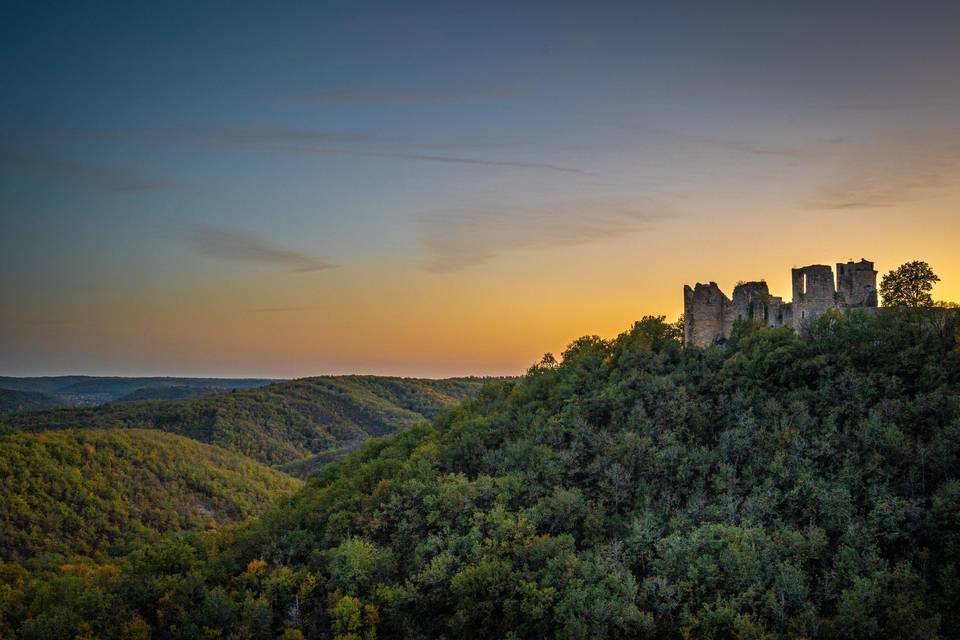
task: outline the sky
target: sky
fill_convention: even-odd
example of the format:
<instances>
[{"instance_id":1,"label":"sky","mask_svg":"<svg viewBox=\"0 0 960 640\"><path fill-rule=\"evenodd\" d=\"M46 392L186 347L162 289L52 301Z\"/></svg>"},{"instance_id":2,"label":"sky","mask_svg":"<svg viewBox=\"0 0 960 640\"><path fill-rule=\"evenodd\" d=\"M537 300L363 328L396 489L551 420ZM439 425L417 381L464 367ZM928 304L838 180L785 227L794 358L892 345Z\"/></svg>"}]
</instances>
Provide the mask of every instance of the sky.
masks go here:
<instances>
[{"instance_id":1,"label":"sky","mask_svg":"<svg viewBox=\"0 0 960 640\"><path fill-rule=\"evenodd\" d=\"M773 293L789 297L790 267L868 258L884 273L909 260L925 259L941 277L934 297L960 302L960 2L362 2L341 2L5 2L0 19L0 375L190 375L295 377L343 372L427 376L516 374L582 335L616 336L644 315L680 316L684 283L716 281L729 293L736 281L766 278Z\"/></svg>"}]
</instances>

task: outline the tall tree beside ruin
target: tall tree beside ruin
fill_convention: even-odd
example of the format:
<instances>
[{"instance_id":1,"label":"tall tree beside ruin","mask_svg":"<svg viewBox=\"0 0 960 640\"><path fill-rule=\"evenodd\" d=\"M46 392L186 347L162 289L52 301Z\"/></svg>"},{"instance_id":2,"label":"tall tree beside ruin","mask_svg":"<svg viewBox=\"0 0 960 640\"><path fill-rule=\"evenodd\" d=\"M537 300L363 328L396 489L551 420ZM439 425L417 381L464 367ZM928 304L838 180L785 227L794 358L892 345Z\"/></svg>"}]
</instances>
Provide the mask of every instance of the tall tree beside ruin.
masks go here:
<instances>
[{"instance_id":1,"label":"tall tree beside ruin","mask_svg":"<svg viewBox=\"0 0 960 640\"><path fill-rule=\"evenodd\" d=\"M940 281L939 277L935 274L929 264L923 261L912 261L902 265L883 276L879 289L883 306L888 307L907 307L911 308L928 307L934 305L931 293L934 282Z\"/></svg>"}]
</instances>

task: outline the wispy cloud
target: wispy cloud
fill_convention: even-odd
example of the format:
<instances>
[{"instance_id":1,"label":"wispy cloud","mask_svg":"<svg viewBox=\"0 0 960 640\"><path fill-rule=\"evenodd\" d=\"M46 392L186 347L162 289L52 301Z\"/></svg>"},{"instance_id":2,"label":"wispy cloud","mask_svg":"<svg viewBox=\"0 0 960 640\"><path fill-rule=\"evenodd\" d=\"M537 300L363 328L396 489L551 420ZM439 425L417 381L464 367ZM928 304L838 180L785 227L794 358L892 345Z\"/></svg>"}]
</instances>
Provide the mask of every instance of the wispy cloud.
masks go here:
<instances>
[{"instance_id":1,"label":"wispy cloud","mask_svg":"<svg viewBox=\"0 0 960 640\"><path fill-rule=\"evenodd\" d=\"M752 139L693 134L681 131L675 131L625 124L614 124L615 127L685 147L732 152L749 155L796 160L822 157L831 150L824 145L788 146L775 142L763 142ZM837 139L823 141L829 144L837 144Z\"/></svg>"},{"instance_id":2,"label":"wispy cloud","mask_svg":"<svg viewBox=\"0 0 960 640\"><path fill-rule=\"evenodd\" d=\"M307 92L290 96L287 101L310 104L347 104L392 105L437 104L484 101L497 101L511 99L520 95L517 90L506 88L456 88L420 91L390 91L356 88Z\"/></svg>"},{"instance_id":3,"label":"wispy cloud","mask_svg":"<svg viewBox=\"0 0 960 640\"><path fill-rule=\"evenodd\" d=\"M889 100L885 101L871 100L854 100L839 103L837 107L842 110L865 111L917 111L930 110L944 108L955 108L958 104L946 101L893 101Z\"/></svg>"},{"instance_id":4,"label":"wispy cloud","mask_svg":"<svg viewBox=\"0 0 960 640\"><path fill-rule=\"evenodd\" d=\"M141 135L117 132L85 132L76 136L85 139L98 139L214 149L293 154L341 155L455 165L512 168L570 174L591 175L587 170L554 163L523 159L479 157L449 153L426 153L422 151L480 147L502 151L523 146L515 143L506 143L415 140L362 132L278 127L272 126L249 126L205 129L189 129ZM154 184L148 181L141 181L145 185Z\"/></svg>"},{"instance_id":5,"label":"wispy cloud","mask_svg":"<svg viewBox=\"0 0 960 640\"><path fill-rule=\"evenodd\" d=\"M454 272L481 264L505 252L580 245L607 240L651 229L658 222L671 216L662 205L653 203L639 204L597 201L583 201L551 204L540 204L507 210L496 206L475 206L465 210L426 214L418 219L426 261L425 270L435 273Z\"/></svg>"},{"instance_id":6,"label":"wispy cloud","mask_svg":"<svg viewBox=\"0 0 960 640\"><path fill-rule=\"evenodd\" d=\"M346 155L447 164L505 167L587 175L586 170L544 162L482 158L456 155L415 153L401 151L383 150L385 146L408 146L406 141L361 133L318 130L288 129L268 127L257 127L246 129L228 129L198 134L194 139L204 145L213 147L305 154Z\"/></svg>"},{"instance_id":7,"label":"wispy cloud","mask_svg":"<svg viewBox=\"0 0 960 640\"><path fill-rule=\"evenodd\" d=\"M158 180L154 180L144 179L145 180L130 181L116 186L114 190L119 192L134 193L160 190L172 187L173 183Z\"/></svg>"},{"instance_id":8,"label":"wispy cloud","mask_svg":"<svg viewBox=\"0 0 960 640\"><path fill-rule=\"evenodd\" d=\"M37 317L17 320L4 318L9 324L27 327L57 327L76 326L82 324L76 320L57 318L53 317L49 318Z\"/></svg>"},{"instance_id":9,"label":"wispy cloud","mask_svg":"<svg viewBox=\"0 0 960 640\"><path fill-rule=\"evenodd\" d=\"M792 159L799 159L815 157L823 154L822 150L816 150L770 146L754 143L747 141L704 138L693 143L709 147L741 153L760 156L768 156Z\"/></svg>"},{"instance_id":10,"label":"wispy cloud","mask_svg":"<svg viewBox=\"0 0 960 640\"><path fill-rule=\"evenodd\" d=\"M383 137L362 132L321 129L290 128L270 126L245 126L204 129L192 129L174 133L169 136L173 141L238 147L266 144L277 145L293 145L344 144L374 142L385 142Z\"/></svg>"},{"instance_id":11,"label":"wispy cloud","mask_svg":"<svg viewBox=\"0 0 960 640\"><path fill-rule=\"evenodd\" d=\"M443 155L412 154L408 153L380 152L363 152L360 154L372 157L395 158L429 162L436 162L450 164L462 164L501 167L511 167L529 169L535 169L584 175L590 175L589 172L576 168L547 163L499 160Z\"/></svg>"},{"instance_id":12,"label":"wispy cloud","mask_svg":"<svg viewBox=\"0 0 960 640\"><path fill-rule=\"evenodd\" d=\"M896 206L908 202L937 196L956 186L960 176L960 130L907 134L880 140L854 148L835 173L808 205L814 208L833 209L878 208Z\"/></svg>"},{"instance_id":13,"label":"wispy cloud","mask_svg":"<svg viewBox=\"0 0 960 640\"><path fill-rule=\"evenodd\" d=\"M186 238L192 249L200 255L221 260L258 264L280 267L293 272L311 272L333 268L337 266L319 257L309 254L275 245L263 237L250 233L205 226L196 229Z\"/></svg>"},{"instance_id":14,"label":"wispy cloud","mask_svg":"<svg viewBox=\"0 0 960 640\"><path fill-rule=\"evenodd\" d=\"M144 176L132 171L105 167L50 157L39 154L16 151L0 151L0 168L11 170L24 170L53 177L79 181L109 191L128 193L137 193L160 190L175 187L174 182Z\"/></svg>"},{"instance_id":15,"label":"wispy cloud","mask_svg":"<svg viewBox=\"0 0 960 640\"><path fill-rule=\"evenodd\" d=\"M296 306L292 307L265 307L245 309L246 313L283 313L294 312L313 311L322 309L322 307L316 306Z\"/></svg>"}]
</instances>

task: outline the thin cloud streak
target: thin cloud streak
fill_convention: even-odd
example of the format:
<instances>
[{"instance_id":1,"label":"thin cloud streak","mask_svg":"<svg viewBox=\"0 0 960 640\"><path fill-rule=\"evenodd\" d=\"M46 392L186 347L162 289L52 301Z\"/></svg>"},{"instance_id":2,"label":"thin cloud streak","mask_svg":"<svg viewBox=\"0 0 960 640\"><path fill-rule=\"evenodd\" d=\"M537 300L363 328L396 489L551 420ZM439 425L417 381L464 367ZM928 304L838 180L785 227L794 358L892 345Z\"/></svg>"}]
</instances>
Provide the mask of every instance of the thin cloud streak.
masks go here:
<instances>
[{"instance_id":1,"label":"thin cloud streak","mask_svg":"<svg viewBox=\"0 0 960 640\"><path fill-rule=\"evenodd\" d=\"M827 209L860 209L893 207L906 203L942 195L955 186L960 178L960 130L916 133L879 141L857 148L845 161L835 175L808 205L812 208Z\"/></svg>"},{"instance_id":2,"label":"thin cloud streak","mask_svg":"<svg viewBox=\"0 0 960 640\"><path fill-rule=\"evenodd\" d=\"M263 143L278 144L337 144L367 142L383 142L385 138L361 132L320 129L296 129L268 126L251 126L200 130L190 130L173 136L173 140L182 140L188 142L197 140L209 143L221 143L230 145L259 144Z\"/></svg>"},{"instance_id":3,"label":"thin cloud streak","mask_svg":"<svg viewBox=\"0 0 960 640\"><path fill-rule=\"evenodd\" d=\"M323 307L313 306L303 306L299 307L266 307L245 309L244 311L248 313L280 313L297 312L321 310Z\"/></svg>"},{"instance_id":4,"label":"thin cloud streak","mask_svg":"<svg viewBox=\"0 0 960 640\"><path fill-rule=\"evenodd\" d=\"M338 266L319 257L298 251L276 246L260 236L250 233L205 226L197 228L187 239L191 248L199 255L220 260L282 267L291 272L311 272L331 269Z\"/></svg>"},{"instance_id":5,"label":"thin cloud streak","mask_svg":"<svg viewBox=\"0 0 960 640\"><path fill-rule=\"evenodd\" d=\"M0 324L7 324L12 326L31 327L64 327L79 326L83 324L75 320L71 320L54 318L32 318L19 320L4 318L0 320Z\"/></svg>"},{"instance_id":6,"label":"thin cloud streak","mask_svg":"<svg viewBox=\"0 0 960 640\"><path fill-rule=\"evenodd\" d=\"M453 89L417 92L398 92L377 90L351 89L327 90L300 94L289 97L288 102L323 105L417 105L440 104L480 101L498 101L512 99L520 94L515 90L503 88L474 88L472 89Z\"/></svg>"},{"instance_id":7,"label":"thin cloud streak","mask_svg":"<svg viewBox=\"0 0 960 640\"><path fill-rule=\"evenodd\" d=\"M302 154L337 155L406 160L434 163L519 168L589 176L591 173L581 169L545 163L486 159L480 158L442 155L416 154L397 152L352 150L340 148L308 145L257 143L250 144L242 143L214 143L207 146L214 148L283 153Z\"/></svg>"},{"instance_id":8,"label":"thin cloud streak","mask_svg":"<svg viewBox=\"0 0 960 640\"><path fill-rule=\"evenodd\" d=\"M200 136L206 145L227 148L294 153L309 153L358 156L375 158L396 159L435 163L519 168L585 175L590 175L581 169L548 163L480 158L451 155L427 154L364 149L349 149L342 146L326 146L326 143L341 145L345 143L385 143L394 144L399 141L358 133L346 133L326 131L292 130L273 128L252 128L221 131L212 136Z\"/></svg>"},{"instance_id":9,"label":"thin cloud streak","mask_svg":"<svg viewBox=\"0 0 960 640\"><path fill-rule=\"evenodd\" d=\"M469 211L427 214L418 219L426 259L425 270L432 273L452 273L482 264L505 252L583 245L617 238L651 229L657 223L672 216L664 212L664 206L651 203L643 205L612 202L586 202L546 204L518 208L508 211L495 207L474 207Z\"/></svg>"},{"instance_id":10,"label":"thin cloud streak","mask_svg":"<svg viewBox=\"0 0 960 640\"><path fill-rule=\"evenodd\" d=\"M0 168L12 170L24 170L57 178L80 181L108 191L128 193L138 193L162 190L174 187L175 184L169 181L145 177L129 171L97 166L30 153L8 151L10 152L0 152Z\"/></svg>"},{"instance_id":11,"label":"thin cloud streak","mask_svg":"<svg viewBox=\"0 0 960 640\"><path fill-rule=\"evenodd\" d=\"M804 148L782 147L756 143L752 141L729 138L721 138L703 135L693 135L677 131L671 131L619 123L616 127L660 138L687 146L728 151L755 156L776 157L793 160L809 159L822 157L828 153L828 149L820 148ZM835 140L822 141L832 145L837 144Z\"/></svg>"},{"instance_id":12,"label":"thin cloud streak","mask_svg":"<svg viewBox=\"0 0 960 640\"><path fill-rule=\"evenodd\" d=\"M416 153L387 150L391 147L442 148L471 147L477 144L432 144L358 132L283 128L265 126L200 130L191 129L163 134L152 134L139 136L115 132L89 132L81 135L87 139L101 139L204 148L208 149L303 154L337 155L413 161L417 162L515 168L583 175L593 175L583 169L545 162L510 160L443 154ZM516 145L498 145L501 149Z\"/></svg>"},{"instance_id":13,"label":"thin cloud streak","mask_svg":"<svg viewBox=\"0 0 960 640\"><path fill-rule=\"evenodd\" d=\"M137 182L131 182L113 189L119 192L134 193L153 191L169 188L171 184L166 182L155 180L144 180Z\"/></svg>"},{"instance_id":14,"label":"thin cloud streak","mask_svg":"<svg viewBox=\"0 0 960 640\"><path fill-rule=\"evenodd\" d=\"M752 155L763 156L771 156L792 159L803 159L822 155L822 153L813 151L799 149L768 147L743 141L706 139L699 142L701 144L713 147Z\"/></svg>"},{"instance_id":15,"label":"thin cloud streak","mask_svg":"<svg viewBox=\"0 0 960 640\"><path fill-rule=\"evenodd\" d=\"M381 152L367 152L361 154L371 157L396 158L420 161L453 164L466 164L487 166L510 167L545 170L550 171L583 175L592 175L588 172L580 169L545 163L513 161L494 160L464 157L401 153Z\"/></svg>"},{"instance_id":16,"label":"thin cloud streak","mask_svg":"<svg viewBox=\"0 0 960 640\"><path fill-rule=\"evenodd\" d=\"M944 101L904 101L900 102L892 101L851 101L838 104L837 108L842 110L865 111L900 111L944 109L948 109L955 108L958 104Z\"/></svg>"}]
</instances>

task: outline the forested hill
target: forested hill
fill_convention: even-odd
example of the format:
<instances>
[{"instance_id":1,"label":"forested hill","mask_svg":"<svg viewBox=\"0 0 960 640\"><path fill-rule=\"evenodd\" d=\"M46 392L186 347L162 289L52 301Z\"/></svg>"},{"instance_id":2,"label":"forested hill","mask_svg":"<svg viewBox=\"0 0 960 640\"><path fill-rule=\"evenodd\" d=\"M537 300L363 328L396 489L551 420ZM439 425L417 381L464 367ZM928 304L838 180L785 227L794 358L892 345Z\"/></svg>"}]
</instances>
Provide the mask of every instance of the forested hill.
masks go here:
<instances>
[{"instance_id":1,"label":"forested hill","mask_svg":"<svg viewBox=\"0 0 960 640\"><path fill-rule=\"evenodd\" d=\"M276 506L243 531L220 536L217 551L206 541L169 541L135 551L116 574L81 579L72 574L30 574L8 565L3 580L20 585L5 599L5 630L17 629L25 637L71 637L80 629L102 638L136 637L349 638L960 638L960 365L955 318L942 324L895 311L875 316L826 314L806 338L785 329L739 329L724 348L682 350L670 325L648 317L612 342L589 336L572 344L559 364L547 357L522 379L487 384L478 398L426 425L368 442L361 450L323 469L295 497Z\"/></svg>"},{"instance_id":2,"label":"forested hill","mask_svg":"<svg viewBox=\"0 0 960 640\"><path fill-rule=\"evenodd\" d=\"M297 489L301 482L237 454L176 435L152 430L126 429L18 433L0 437L0 557L4 560L24 560L48 554L61 554L68 559L79 556L104 557L124 555L145 542L156 541L161 533L212 529L259 513L266 504Z\"/></svg>"},{"instance_id":3,"label":"forested hill","mask_svg":"<svg viewBox=\"0 0 960 640\"><path fill-rule=\"evenodd\" d=\"M89 406L118 400L130 394L151 394L158 398L169 397L171 392L164 391L172 387L193 389L192 395L202 395L216 391L226 391L264 386L275 381L266 379L144 377L90 376L70 376L22 377L0 376L0 390L28 392L46 395L53 406Z\"/></svg>"},{"instance_id":4,"label":"forested hill","mask_svg":"<svg viewBox=\"0 0 960 640\"><path fill-rule=\"evenodd\" d=\"M295 470L310 471L310 456L354 447L368 437L384 435L432 418L445 408L476 395L482 380L469 378L440 380L362 376L331 376L303 379L202 397L173 400L128 402L21 414L0 418L7 431L42 431L51 429L133 427L158 429L175 433L242 453L266 464L299 463Z\"/></svg>"},{"instance_id":5,"label":"forested hill","mask_svg":"<svg viewBox=\"0 0 960 640\"><path fill-rule=\"evenodd\" d=\"M151 387L139 388L118 398L115 402L127 402L149 400L173 400L211 395L217 393L224 393L231 390L213 387L180 386L176 385L171 386Z\"/></svg>"},{"instance_id":6,"label":"forested hill","mask_svg":"<svg viewBox=\"0 0 960 640\"><path fill-rule=\"evenodd\" d=\"M5 389L0 389L0 415L5 414L42 410L64 406L64 402L60 401L54 397L39 392L25 391L17 391Z\"/></svg>"}]
</instances>

